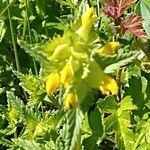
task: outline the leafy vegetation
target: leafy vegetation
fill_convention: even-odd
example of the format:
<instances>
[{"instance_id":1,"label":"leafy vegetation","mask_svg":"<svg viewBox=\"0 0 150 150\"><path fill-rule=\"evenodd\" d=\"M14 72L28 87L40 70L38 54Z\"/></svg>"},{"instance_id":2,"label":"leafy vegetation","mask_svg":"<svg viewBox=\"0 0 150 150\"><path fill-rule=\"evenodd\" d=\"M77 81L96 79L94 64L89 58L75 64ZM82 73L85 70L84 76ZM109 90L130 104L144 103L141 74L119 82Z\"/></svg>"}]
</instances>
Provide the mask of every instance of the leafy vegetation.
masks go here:
<instances>
[{"instance_id":1,"label":"leafy vegetation","mask_svg":"<svg viewBox=\"0 0 150 150\"><path fill-rule=\"evenodd\" d=\"M150 45L150 0L42 0L1 0L0 3L0 149L23 150L28 150L32 149L41 150L100 150L150 150L150 55L149 51Z\"/></svg>"}]
</instances>

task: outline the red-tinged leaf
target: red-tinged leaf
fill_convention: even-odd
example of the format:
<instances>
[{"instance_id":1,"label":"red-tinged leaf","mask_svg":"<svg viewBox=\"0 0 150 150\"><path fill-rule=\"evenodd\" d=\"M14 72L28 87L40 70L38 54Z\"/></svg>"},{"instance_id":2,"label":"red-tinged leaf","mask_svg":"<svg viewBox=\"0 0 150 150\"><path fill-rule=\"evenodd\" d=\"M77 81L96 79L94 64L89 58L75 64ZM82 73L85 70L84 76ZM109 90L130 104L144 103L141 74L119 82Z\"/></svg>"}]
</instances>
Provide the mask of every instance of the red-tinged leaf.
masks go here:
<instances>
[{"instance_id":1,"label":"red-tinged leaf","mask_svg":"<svg viewBox=\"0 0 150 150\"><path fill-rule=\"evenodd\" d=\"M142 16L135 15L133 15L128 18L128 19L123 22L122 22L121 26L120 26L123 33L124 34L131 33L136 36L140 38L145 38L147 37L145 32L144 31L142 24L143 20L141 17Z\"/></svg>"},{"instance_id":2,"label":"red-tinged leaf","mask_svg":"<svg viewBox=\"0 0 150 150\"><path fill-rule=\"evenodd\" d=\"M114 19L118 19L130 6L137 0L106 0L105 3L104 12L109 16Z\"/></svg>"}]
</instances>

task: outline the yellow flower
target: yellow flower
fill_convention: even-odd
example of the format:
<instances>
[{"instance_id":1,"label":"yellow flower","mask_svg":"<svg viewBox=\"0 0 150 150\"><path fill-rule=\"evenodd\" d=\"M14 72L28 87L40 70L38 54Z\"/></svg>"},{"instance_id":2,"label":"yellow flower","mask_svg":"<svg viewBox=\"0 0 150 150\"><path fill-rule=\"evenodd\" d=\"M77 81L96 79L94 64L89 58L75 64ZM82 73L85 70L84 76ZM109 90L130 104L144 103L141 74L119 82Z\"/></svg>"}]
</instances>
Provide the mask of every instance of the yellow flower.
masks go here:
<instances>
[{"instance_id":1,"label":"yellow flower","mask_svg":"<svg viewBox=\"0 0 150 150\"><path fill-rule=\"evenodd\" d=\"M82 17L82 27L85 28L91 28L94 23L96 20L97 18L95 14L94 16L94 9L92 6L91 9L90 7Z\"/></svg>"},{"instance_id":2,"label":"yellow flower","mask_svg":"<svg viewBox=\"0 0 150 150\"><path fill-rule=\"evenodd\" d=\"M88 33L93 25L97 18L95 14L94 16L94 8L92 7L88 9L82 17L82 24L80 28L76 31L76 33L84 38L87 38L88 34Z\"/></svg>"},{"instance_id":3,"label":"yellow flower","mask_svg":"<svg viewBox=\"0 0 150 150\"><path fill-rule=\"evenodd\" d=\"M99 49L98 53L100 54L107 55L111 55L115 53L120 47L120 43L118 42L110 42L106 44L101 48Z\"/></svg>"},{"instance_id":4,"label":"yellow flower","mask_svg":"<svg viewBox=\"0 0 150 150\"><path fill-rule=\"evenodd\" d=\"M50 95L54 93L54 91L55 93L58 87L59 87L60 81L60 75L57 73L51 73L48 77L46 83L46 92Z\"/></svg>"},{"instance_id":5,"label":"yellow flower","mask_svg":"<svg viewBox=\"0 0 150 150\"><path fill-rule=\"evenodd\" d=\"M61 76L60 81L63 85L64 83L64 86L65 88L73 82L74 78L74 73L72 67L70 63L67 63L66 65L61 72Z\"/></svg>"},{"instance_id":6,"label":"yellow flower","mask_svg":"<svg viewBox=\"0 0 150 150\"><path fill-rule=\"evenodd\" d=\"M64 102L64 106L67 108L74 108L77 104L77 98L75 94L76 93L71 92L73 93L69 93L66 98Z\"/></svg>"},{"instance_id":7,"label":"yellow flower","mask_svg":"<svg viewBox=\"0 0 150 150\"><path fill-rule=\"evenodd\" d=\"M110 94L115 95L118 93L118 86L116 81L111 77L106 75L102 81L100 86L99 89L101 90L102 94L107 95L112 95Z\"/></svg>"}]
</instances>

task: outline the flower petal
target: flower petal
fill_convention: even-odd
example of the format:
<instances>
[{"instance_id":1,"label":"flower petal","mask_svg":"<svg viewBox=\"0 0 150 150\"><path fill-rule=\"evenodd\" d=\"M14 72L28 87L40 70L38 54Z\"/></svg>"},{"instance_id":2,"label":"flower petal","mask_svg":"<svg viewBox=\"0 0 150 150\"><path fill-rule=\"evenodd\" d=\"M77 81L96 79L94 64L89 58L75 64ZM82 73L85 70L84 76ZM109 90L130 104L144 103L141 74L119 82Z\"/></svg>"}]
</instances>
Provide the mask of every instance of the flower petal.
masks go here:
<instances>
[{"instance_id":1,"label":"flower petal","mask_svg":"<svg viewBox=\"0 0 150 150\"><path fill-rule=\"evenodd\" d=\"M72 67L70 63L67 63L61 72L61 77L60 81L63 85L64 83L64 86L65 88L73 82L74 78L74 73Z\"/></svg>"},{"instance_id":2,"label":"flower petal","mask_svg":"<svg viewBox=\"0 0 150 150\"><path fill-rule=\"evenodd\" d=\"M102 94L107 95L112 95L110 94L115 95L118 93L118 87L117 83L113 78L109 76L105 76L102 82L101 83L100 87L98 88L101 90Z\"/></svg>"},{"instance_id":3,"label":"flower petal","mask_svg":"<svg viewBox=\"0 0 150 150\"><path fill-rule=\"evenodd\" d=\"M111 55L115 53L120 47L121 46L119 42L110 42L106 44L101 48L99 50L99 54L107 55Z\"/></svg>"},{"instance_id":4,"label":"flower petal","mask_svg":"<svg viewBox=\"0 0 150 150\"><path fill-rule=\"evenodd\" d=\"M46 83L46 92L50 95L54 93L54 91L55 93L58 87L59 87L60 81L60 75L57 73L51 73L48 77Z\"/></svg>"},{"instance_id":5,"label":"flower petal","mask_svg":"<svg viewBox=\"0 0 150 150\"><path fill-rule=\"evenodd\" d=\"M77 104L77 98L75 94L76 93L71 92L73 93L69 93L66 98L64 102L64 106L67 108L74 108Z\"/></svg>"}]
</instances>

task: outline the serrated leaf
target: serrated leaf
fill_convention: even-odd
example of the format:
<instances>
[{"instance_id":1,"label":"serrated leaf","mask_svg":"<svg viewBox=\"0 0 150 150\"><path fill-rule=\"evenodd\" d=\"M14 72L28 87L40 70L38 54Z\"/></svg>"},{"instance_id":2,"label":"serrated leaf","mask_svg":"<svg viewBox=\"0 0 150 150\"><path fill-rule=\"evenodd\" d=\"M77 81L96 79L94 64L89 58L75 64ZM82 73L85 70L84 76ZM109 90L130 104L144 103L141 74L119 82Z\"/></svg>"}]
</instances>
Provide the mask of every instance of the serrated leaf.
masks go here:
<instances>
[{"instance_id":1,"label":"serrated leaf","mask_svg":"<svg viewBox=\"0 0 150 150\"><path fill-rule=\"evenodd\" d=\"M29 54L33 57L38 61L42 63L40 64L47 65L48 65L50 60L49 59L50 56L48 56L50 55L44 52L43 51L41 46L39 45L31 45L25 42L26 41L18 40L18 43L20 46L22 48Z\"/></svg>"},{"instance_id":2,"label":"serrated leaf","mask_svg":"<svg viewBox=\"0 0 150 150\"><path fill-rule=\"evenodd\" d=\"M81 130L82 118L82 114L80 109L78 108L75 110L69 110L66 115L67 121L66 119L66 124L64 126L64 137L65 145L64 149L67 150L76 150L81 149Z\"/></svg>"},{"instance_id":3,"label":"serrated leaf","mask_svg":"<svg viewBox=\"0 0 150 150\"><path fill-rule=\"evenodd\" d=\"M140 4L142 18L144 19L143 24L143 26L148 36L150 37L150 17L149 19L150 13L150 1L148 0L142 0Z\"/></svg>"},{"instance_id":4,"label":"serrated leaf","mask_svg":"<svg viewBox=\"0 0 150 150\"><path fill-rule=\"evenodd\" d=\"M16 146L22 148L26 150L32 149L33 150L44 150L40 144L35 141L31 140L27 140L19 138L17 139L13 139L14 144L14 148Z\"/></svg>"},{"instance_id":5,"label":"serrated leaf","mask_svg":"<svg viewBox=\"0 0 150 150\"><path fill-rule=\"evenodd\" d=\"M107 73L115 73L119 68L128 64L132 62L133 62L134 58L135 60L139 54L139 52L137 51L131 51L127 53L125 53L121 54L123 53L113 55L111 56L105 56L95 55L94 57L97 62L101 67L103 70L104 68L104 72Z\"/></svg>"},{"instance_id":6,"label":"serrated leaf","mask_svg":"<svg viewBox=\"0 0 150 150\"><path fill-rule=\"evenodd\" d=\"M125 97L119 104L119 108L115 110L114 110L112 114L105 118L105 128L107 133L115 133L116 143L117 147L123 150L130 149L132 150L133 146L134 148L135 141L135 137L132 130L132 125L130 119L131 115L131 111L136 109L137 108L132 102L132 98L130 97Z\"/></svg>"},{"instance_id":7,"label":"serrated leaf","mask_svg":"<svg viewBox=\"0 0 150 150\"><path fill-rule=\"evenodd\" d=\"M32 106L34 105L38 103L44 99L45 95L45 90L43 89L45 89L43 81L39 77L35 76L30 73L29 75L25 75L19 72L15 71L14 70L14 74L20 79L20 85L27 93L28 91L29 96L30 100L29 98L28 105Z\"/></svg>"},{"instance_id":8,"label":"serrated leaf","mask_svg":"<svg viewBox=\"0 0 150 150\"><path fill-rule=\"evenodd\" d=\"M118 130L119 129L118 124L118 120L116 115L114 114L109 115L107 118L106 116L105 123L105 127L106 133L112 133Z\"/></svg>"},{"instance_id":9,"label":"serrated leaf","mask_svg":"<svg viewBox=\"0 0 150 150\"><path fill-rule=\"evenodd\" d=\"M129 149L133 149L135 142L134 135L131 129L129 128L131 127L130 120L130 113L126 111L127 112L123 112L123 113L120 118L119 116L118 119L119 131L116 132L116 141L118 148L122 149L123 150Z\"/></svg>"},{"instance_id":10,"label":"serrated leaf","mask_svg":"<svg viewBox=\"0 0 150 150\"><path fill-rule=\"evenodd\" d=\"M124 112L122 111L129 111L137 109L137 106L135 105L133 105L132 100L133 99L129 96L125 97L125 98L121 100L120 105L119 103L120 107L118 109L118 116L122 116L120 115Z\"/></svg>"},{"instance_id":11,"label":"serrated leaf","mask_svg":"<svg viewBox=\"0 0 150 150\"><path fill-rule=\"evenodd\" d=\"M126 97L120 102L119 106L120 104L120 106L117 111L118 128L119 132L117 130L116 135L116 141L119 148L127 150L125 149L131 149L133 148L135 143L135 139L134 139L135 137L131 129L130 128L132 127L130 119L131 115L131 111L136 109L137 108L132 102L132 98L130 97Z\"/></svg>"},{"instance_id":12,"label":"serrated leaf","mask_svg":"<svg viewBox=\"0 0 150 150\"><path fill-rule=\"evenodd\" d=\"M24 105L23 101L16 96L15 96L13 92L7 92L7 96L9 104L11 107L16 109L19 115L18 118L19 116L19 120L23 121L26 126L27 124L27 129L31 131L34 131L36 126L38 123L39 121L40 123L41 115L38 110L35 112L34 113L33 109L29 108L29 107ZM34 136L32 135L31 135L29 136Z\"/></svg>"},{"instance_id":13,"label":"serrated leaf","mask_svg":"<svg viewBox=\"0 0 150 150\"><path fill-rule=\"evenodd\" d=\"M115 110L116 112L116 110L118 107L117 100L115 96L110 96L108 97L104 98L106 99L99 99L99 101L97 103L99 108L103 111L109 113L113 113Z\"/></svg>"}]
</instances>

